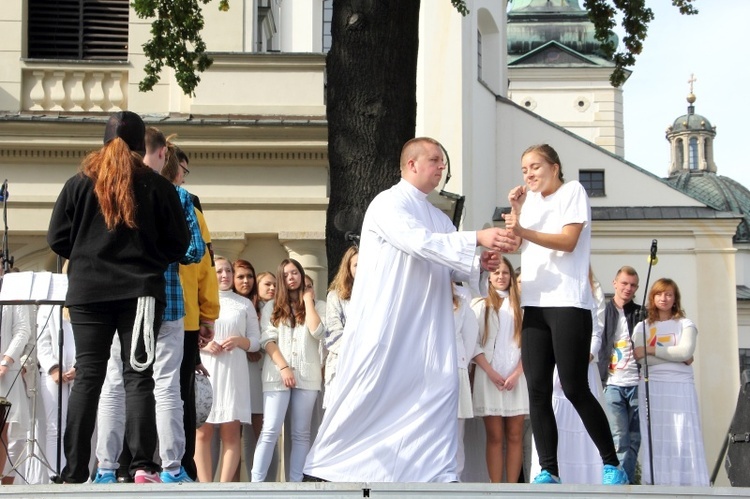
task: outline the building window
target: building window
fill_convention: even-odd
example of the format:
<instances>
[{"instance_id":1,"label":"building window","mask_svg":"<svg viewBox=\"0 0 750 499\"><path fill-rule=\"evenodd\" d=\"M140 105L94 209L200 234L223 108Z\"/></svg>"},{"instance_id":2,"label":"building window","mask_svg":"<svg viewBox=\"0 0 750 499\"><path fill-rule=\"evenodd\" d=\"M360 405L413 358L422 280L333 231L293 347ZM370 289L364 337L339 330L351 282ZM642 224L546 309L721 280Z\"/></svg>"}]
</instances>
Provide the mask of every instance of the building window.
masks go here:
<instances>
[{"instance_id":1,"label":"building window","mask_svg":"<svg viewBox=\"0 0 750 499\"><path fill-rule=\"evenodd\" d=\"M695 137L691 137L689 141L689 148L688 152L689 154L688 160L689 158L689 170L698 170L698 139Z\"/></svg>"},{"instance_id":2,"label":"building window","mask_svg":"<svg viewBox=\"0 0 750 499\"><path fill-rule=\"evenodd\" d=\"M482 66L483 63L482 58L482 33L478 29L477 34L477 59L478 79L481 80L483 79Z\"/></svg>"},{"instance_id":3,"label":"building window","mask_svg":"<svg viewBox=\"0 0 750 499\"><path fill-rule=\"evenodd\" d=\"M602 197L606 195L605 193L604 170L579 170L579 181L584 187L589 197Z\"/></svg>"},{"instance_id":4,"label":"building window","mask_svg":"<svg viewBox=\"0 0 750 499\"><path fill-rule=\"evenodd\" d=\"M330 50L332 41L331 34L331 29L333 5L333 0L323 0L323 27L322 34L323 38L322 43L322 47L323 53L327 53Z\"/></svg>"},{"instance_id":5,"label":"building window","mask_svg":"<svg viewBox=\"0 0 750 499\"><path fill-rule=\"evenodd\" d=\"M28 57L34 59L89 60L128 60L129 0L28 0Z\"/></svg>"},{"instance_id":6,"label":"building window","mask_svg":"<svg viewBox=\"0 0 750 499\"><path fill-rule=\"evenodd\" d=\"M740 376L746 370L750 370L750 348L739 348L739 361Z\"/></svg>"}]
</instances>

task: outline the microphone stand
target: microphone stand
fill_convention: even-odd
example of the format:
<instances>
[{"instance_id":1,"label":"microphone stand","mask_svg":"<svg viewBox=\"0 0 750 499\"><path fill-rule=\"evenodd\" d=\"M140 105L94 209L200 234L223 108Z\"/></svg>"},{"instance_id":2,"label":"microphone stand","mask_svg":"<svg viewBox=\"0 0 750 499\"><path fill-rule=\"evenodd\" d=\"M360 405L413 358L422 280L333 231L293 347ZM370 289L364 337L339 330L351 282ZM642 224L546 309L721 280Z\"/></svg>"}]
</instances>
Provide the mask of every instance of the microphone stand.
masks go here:
<instances>
[{"instance_id":1,"label":"microphone stand","mask_svg":"<svg viewBox=\"0 0 750 499\"><path fill-rule=\"evenodd\" d=\"M643 365L646 408L647 438L649 451L648 455L651 484L654 485L653 445L652 434L650 404L649 379L648 356L646 352L647 346L647 337L646 333L647 325L646 300L648 295L648 288L652 266L656 263L657 244L657 240L653 239L649 257L649 264L646 281L644 294L641 308L639 312L643 323L642 334L644 349Z\"/></svg>"}]
</instances>

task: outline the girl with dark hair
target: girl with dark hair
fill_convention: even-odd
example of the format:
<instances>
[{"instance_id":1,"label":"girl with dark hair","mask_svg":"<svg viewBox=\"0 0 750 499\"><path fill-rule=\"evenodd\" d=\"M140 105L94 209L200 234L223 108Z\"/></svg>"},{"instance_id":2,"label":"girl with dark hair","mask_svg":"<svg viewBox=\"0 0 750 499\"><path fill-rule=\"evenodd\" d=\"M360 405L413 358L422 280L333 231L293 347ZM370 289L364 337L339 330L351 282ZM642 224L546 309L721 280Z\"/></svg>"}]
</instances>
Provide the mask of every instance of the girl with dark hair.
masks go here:
<instances>
[{"instance_id":1,"label":"girl with dark hair","mask_svg":"<svg viewBox=\"0 0 750 499\"><path fill-rule=\"evenodd\" d=\"M672 279L662 278L654 283L648 295L646 321L637 324L633 331L634 354L639 363L643 363L644 356L648 354L648 374L650 419L653 446L654 484L667 485L708 486L709 482L692 362L698 333L695 324L687 318L681 304L680 290ZM649 439L643 439L641 446L642 482L650 484L652 475L649 460ZM644 380L641 379L639 390L640 422L643 434L647 430L647 417ZM646 346L644 347L644 326L646 330Z\"/></svg>"},{"instance_id":2,"label":"girl with dark hair","mask_svg":"<svg viewBox=\"0 0 750 499\"><path fill-rule=\"evenodd\" d=\"M84 158L79 173L67 181L54 207L46 240L54 252L69 260L68 285L65 305L69 307L76 348L76 381L71 390L64 444L67 463L61 474L64 482L83 483L89 478L90 444L113 336L117 330L121 347L126 395L126 439L133 456L130 471L147 475L146 480L158 481L157 466L153 460L157 440L156 432L152 369L155 335L159 328L166 301L164 274L169 264L179 260L187 250L190 238L179 197L171 183L144 165L141 155L145 150L145 125L137 114L125 110L111 116L105 130L104 146Z\"/></svg>"},{"instance_id":3,"label":"girl with dark hair","mask_svg":"<svg viewBox=\"0 0 750 499\"><path fill-rule=\"evenodd\" d=\"M563 391L575 408L598 450L603 462L602 484L627 484L629 479L619 464L607 418L601 406L588 387L588 369L592 330L592 315L593 297L588 277L591 240L591 210L585 188L577 181L564 182L561 164L558 154L550 145L543 144L530 147L522 154L521 168L525 184L512 189L509 194L511 212L503 216L507 226L518 238L522 252L523 284L521 304L524 309L522 329L522 360L528 384L531 422L541 470L532 483L560 483L559 469L557 460L558 444L557 424L552 405L554 369L557 365Z\"/></svg>"},{"instance_id":4,"label":"girl with dark hair","mask_svg":"<svg viewBox=\"0 0 750 499\"><path fill-rule=\"evenodd\" d=\"M264 307L261 318L262 345L266 352L263 368L264 411L263 429L255 452L251 481L260 482L265 480L272 456L287 410L291 404L291 432L292 444L289 475L291 481L302 482L302 471L310 445L311 419L322 381L319 345L325 333L325 326L321 319L325 314L325 306L321 303L315 304L313 290L304 288L305 274L300 263L292 259L285 259L279 264L277 276L278 287L275 298Z\"/></svg>"},{"instance_id":5,"label":"girl with dark hair","mask_svg":"<svg viewBox=\"0 0 750 499\"><path fill-rule=\"evenodd\" d=\"M254 445L259 439L263 421L263 411L262 362L264 354L263 349L255 352L246 352L250 389L250 394L252 411L251 420L251 425L243 424L243 449L248 475L251 471L251 465L254 452ZM255 269L248 260L238 259L233 263L234 279L234 292L250 300L254 307L259 319L261 306L258 294L258 287ZM250 438L249 432L254 432L254 439Z\"/></svg>"}]
</instances>

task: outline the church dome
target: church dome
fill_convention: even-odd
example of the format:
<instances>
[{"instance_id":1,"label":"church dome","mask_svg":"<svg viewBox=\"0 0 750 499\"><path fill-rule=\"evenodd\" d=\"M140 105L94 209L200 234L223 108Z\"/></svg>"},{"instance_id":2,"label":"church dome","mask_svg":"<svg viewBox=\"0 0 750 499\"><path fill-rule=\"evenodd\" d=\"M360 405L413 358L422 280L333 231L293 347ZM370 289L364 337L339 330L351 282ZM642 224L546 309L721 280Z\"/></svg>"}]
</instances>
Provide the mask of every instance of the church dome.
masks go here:
<instances>
[{"instance_id":1,"label":"church dome","mask_svg":"<svg viewBox=\"0 0 750 499\"><path fill-rule=\"evenodd\" d=\"M511 7L508 12L507 35L507 46L509 55L523 55L551 41L555 41L583 55L595 55L601 57L605 56L601 48L601 42L597 40L594 25L589 19L588 13L580 8L578 0L516 0L511 3ZM613 41L617 47L618 40L615 35Z\"/></svg>"},{"instance_id":2,"label":"church dome","mask_svg":"<svg viewBox=\"0 0 750 499\"><path fill-rule=\"evenodd\" d=\"M676 132L692 130L702 130L713 131L713 128L708 119L701 115L693 113L689 113L676 118L672 126L672 131Z\"/></svg>"},{"instance_id":3,"label":"church dome","mask_svg":"<svg viewBox=\"0 0 750 499\"><path fill-rule=\"evenodd\" d=\"M740 183L728 177L722 176L712 172L692 172L683 170L668 177L666 181L678 189L706 204L718 210L739 213L743 215L743 220L739 225L733 239L735 243L740 242L745 243L750 242L750 191Z\"/></svg>"}]
</instances>

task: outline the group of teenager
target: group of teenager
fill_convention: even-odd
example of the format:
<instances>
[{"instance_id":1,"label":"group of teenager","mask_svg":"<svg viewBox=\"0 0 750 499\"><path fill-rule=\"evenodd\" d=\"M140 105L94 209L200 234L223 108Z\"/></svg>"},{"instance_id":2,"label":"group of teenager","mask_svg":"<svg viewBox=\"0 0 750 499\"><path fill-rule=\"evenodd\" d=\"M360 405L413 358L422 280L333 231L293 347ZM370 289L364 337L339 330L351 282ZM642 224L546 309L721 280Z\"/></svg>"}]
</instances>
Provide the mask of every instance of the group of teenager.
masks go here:
<instances>
[{"instance_id":1,"label":"group of teenager","mask_svg":"<svg viewBox=\"0 0 750 499\"><path fill-rule=\"evenodd\" d=\"M68 288L63 316L57 306L40 310L40 366L50 388L65 384L62 482L114 483L119 475L136 483L210 481L216 476L215 433L221 442L219 480L237 480L243 441L255 443L254 450L245 450L251 481L264 481L277 472L277 444L286 419L291 449L285 463L290 481L460 481L464 466L463 429L466 418L484 418L487 475L492 482L518 482L523 460L524 419L530 419L535 449L535 483L635 483L644 405L640 363L649 360L651 444L641 445L642 483L650 483L652 452L654 484L704 485L708 482L691 364L698 330L684 315L676 282L659 278L649 292L644 320L633 300L639 281L634 268L622 267L614 279L615 296L605 307L603 292L590 271L591 217L588 198L580 182L564 181L559 156L549 145L532 146L520 158L524 184L510 190L504 227L460 232L426 198L440 183L446 162L442 145L427 137L406 142L400 158L401 182L377 196L366 212L359 246L346 251L325 302L317 301L309 277L298 261L284 258L274 273L256 274L251 262L214 256L199 200L181 187L189 171L187 156L133 112L115 113L107 123L103 147L85 157L79 173L66 182L53 210L47 240L53 251L68 261ZM214 401L204 423L195 423L195 372L209 375ZM3 335L0 389L8 381L24 335ZM50 455L54 444L56 398L45 403ZM61 329L69 346L62 362L50 352ZM523 284L503 255L520 249ZM324 412L314 441L312 420L319 402ZM590 477L590 459L599 464L598 482ZM53 357L42 363L42 349Z\"/></svg>"}]
</instances>

